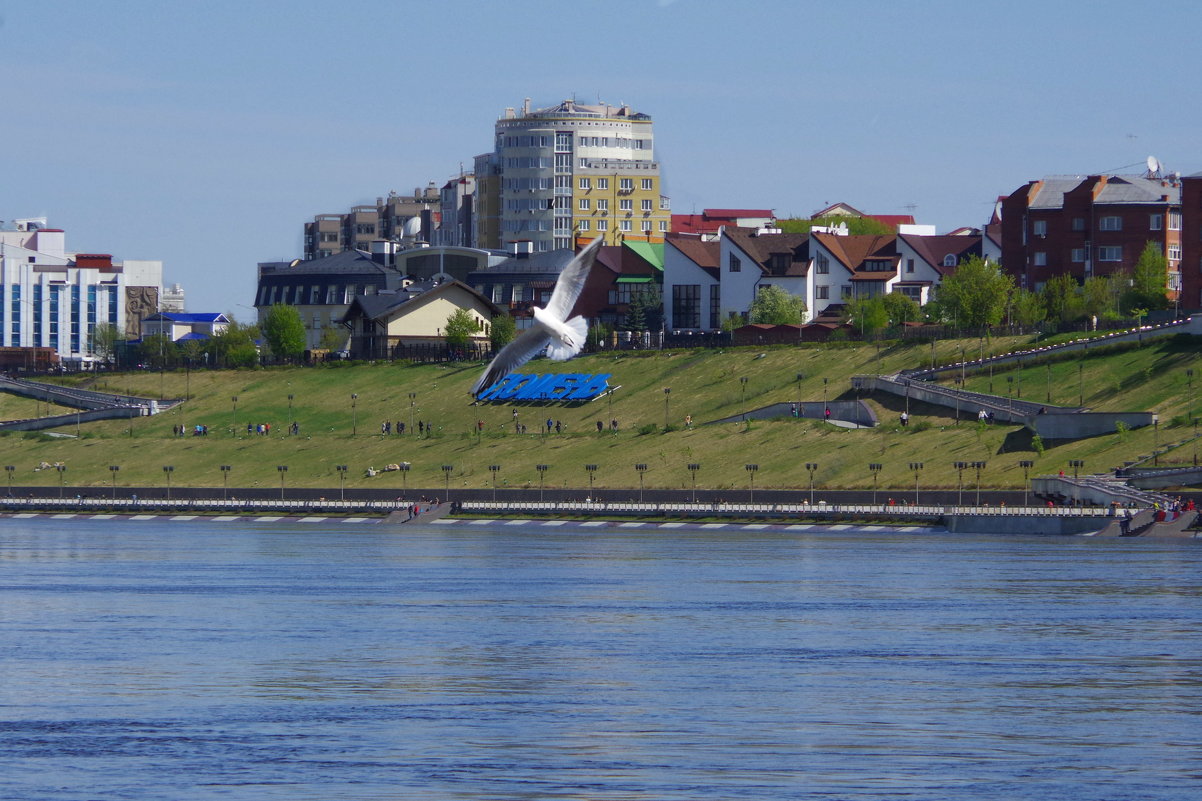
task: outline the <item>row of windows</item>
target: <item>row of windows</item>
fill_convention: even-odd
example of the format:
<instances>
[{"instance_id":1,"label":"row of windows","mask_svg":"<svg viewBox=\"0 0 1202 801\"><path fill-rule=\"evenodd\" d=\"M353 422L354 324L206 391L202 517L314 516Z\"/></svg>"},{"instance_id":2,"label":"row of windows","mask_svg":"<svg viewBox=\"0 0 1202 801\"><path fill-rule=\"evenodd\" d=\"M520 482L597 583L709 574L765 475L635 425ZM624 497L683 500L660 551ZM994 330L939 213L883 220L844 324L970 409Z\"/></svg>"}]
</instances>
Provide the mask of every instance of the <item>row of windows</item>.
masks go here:
<instances>
[{"instance_id":1,"label":"row of windows","mask_svg":"<svg viewBox=\"0 0 1202 801\"><path fill-rule=\"evenodd\" d=\"M610 180L607 178L597 178L581 177L579 180L579 188L583 190L591 190L595 179L597 190L608 190L610 186ZM634 187L634 179L630 178L619 179L619 191L633 191ZM654 191L654 179L650 178L644 178L639 180L641 189L645 191ZM581 166L587 166L585 163Z\"/></svg>"},{"instance_id":2,"label":"row of windows","mask_svg":"<svg viewBox=\"0 0 1202 801\"><path fill-rule=\"evenodd\" d=\"M350 303L357 294L376 295L376 286L372 284L359 285L355 284L332 284L327 286L317 285L277 285L261 288L258 306L269 306L279 303L294 305L343 304Z\"/></svg>"},{"instance_id":3,"label":"row of windows","mask_svg":"<svg viewBox=\"0 0 1202 801\"><path fill-rule=\"evenodd\" d=\"M589 198L580 198L578 202L578 209L582 211L590 211L593 207L593 199ZM597 198L595 202L595 209L598 211L609 211L609 200L606 198ZM624 211L633 211L633 199L619 199L619 210ZM650 212L654 210L652 199L642 199L640 207L643 212Z\"/></svg>"},{"instance_id":4,"label":"row of windows","mask_svg":"<svg viewBox=\"0 0 1202 801\"><path fill-rule=\"evenodd\" d=\"M1098 229L1102 231L1123 231L1123 217L1116 215L1107 215L1098 218ZM1149 214L1149 230L1154 231L1164 230L1164 214L1158 212ZM1181 230L1182 221L1181 212L1176 210L1169 210L1168 215L1168 230ZM1047 232L1048 220L1033 220L1032 225L1032 235L1039 237L1046 236ZM1072 231L1081 232L1085 230L1085 218L1075 216L1071 223Z\"/></svg>"},{"instance_id":5,"label":"row of windows","mask_svg":"<svg viewBox=\"0 0 1202 801\"><path fill-rule=\"evenodd\" d=\"M618 230L625 232L632 232L632 221L628 220L620 220L618 223ZM595 220L597 231L604 232L609 230L609 221L604 219ZM592 221L588 220L579 220L578 225L580 232L589 232L592 228ZM651 220L644 220L642 227L643 233L650 234L653 230L653 225ZM667 232L669 223L665 219L658 222L659 232Z\"/></svg>"}]
</instances>

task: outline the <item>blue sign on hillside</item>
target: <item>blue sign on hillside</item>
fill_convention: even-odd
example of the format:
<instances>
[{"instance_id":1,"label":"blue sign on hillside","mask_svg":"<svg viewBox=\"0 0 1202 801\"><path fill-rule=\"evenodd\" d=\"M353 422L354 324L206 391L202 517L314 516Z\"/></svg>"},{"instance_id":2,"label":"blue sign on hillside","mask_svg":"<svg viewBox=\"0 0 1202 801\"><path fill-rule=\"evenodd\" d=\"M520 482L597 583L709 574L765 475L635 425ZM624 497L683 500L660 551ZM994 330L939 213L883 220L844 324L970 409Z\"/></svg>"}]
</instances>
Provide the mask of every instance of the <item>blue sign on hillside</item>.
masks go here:
<instances>
[{"instance_id":1,"label":"blue sign on hillside","mask_svg":"<svg viewBox=\"0 0 1202 801\"><path fill-rule=\"evenodd\" d=\"M510 373L478 396L479 401L507 401L511 400L556 402L590 400L604 393L608 388L607 381L611 374L560 374L528 375Z\"/></svg>"}]
</instances>

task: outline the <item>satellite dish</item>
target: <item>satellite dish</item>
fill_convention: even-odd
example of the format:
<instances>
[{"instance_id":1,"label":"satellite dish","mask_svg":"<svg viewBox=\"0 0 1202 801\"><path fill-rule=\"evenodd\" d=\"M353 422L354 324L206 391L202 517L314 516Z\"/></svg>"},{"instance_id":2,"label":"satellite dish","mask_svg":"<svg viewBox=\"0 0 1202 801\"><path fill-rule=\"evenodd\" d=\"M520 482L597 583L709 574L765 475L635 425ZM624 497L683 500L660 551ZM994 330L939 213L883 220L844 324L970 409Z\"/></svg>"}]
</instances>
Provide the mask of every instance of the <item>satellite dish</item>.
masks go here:
<instances>
[{"instance_id":1,"label":"satellite dish","mask_svg":"<svg viewBox=\"0 0 1202 801\"><path fill-rule=\"evenodd\" d=\"M1160 164L1157 158L1151 155L1147 157L1146 163L1149 173L1154 174L1158 173L1160 169Z\"/></svg>"}]
</instances>

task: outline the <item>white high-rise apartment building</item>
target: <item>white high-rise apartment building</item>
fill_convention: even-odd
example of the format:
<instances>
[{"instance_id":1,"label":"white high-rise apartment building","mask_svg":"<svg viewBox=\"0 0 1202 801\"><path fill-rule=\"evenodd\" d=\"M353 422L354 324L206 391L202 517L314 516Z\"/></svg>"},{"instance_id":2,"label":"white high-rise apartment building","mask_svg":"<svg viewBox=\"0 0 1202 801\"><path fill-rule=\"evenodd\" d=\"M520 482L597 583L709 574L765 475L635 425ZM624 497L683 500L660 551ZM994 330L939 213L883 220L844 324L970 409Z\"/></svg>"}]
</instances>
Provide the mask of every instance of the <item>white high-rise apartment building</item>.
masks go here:
<instances>
[{"instance_id":1,"label":"white high-rise apartment building","mask_svg":"<svg viewBox=\"0 0 1202 801\"><path fill-rule=\"evenodd\" d=\"M509 248L513 243L528 242L534 252L565 248L602 236L610 245L629 239L661 242L670 222L670 206L661 193L659 163L655 160L651 116L632 111L629 106L587 105L568 100L547 108L532 110L528 98L519 113L510 107L495 125L495 149L489 160L497 172L495 181L478 181L478 192L494 194L492 198L482 200L482 208L494 209L500 225L489 226L484 213L477 222L478 245Z\"/></svg>"},{"instance_id":2,"label":"white high-rise apartment building","mask_svg":"<svg viewBox=\"0 0 1202 801\"><path fill-rule=\"evenodd\" d=\"M52 347L64 361L89 361L93 359L92 332L97 324L110 324L124 330L130 338L138 334L142 317L156 312L161 285L162 263L157 261L114 263L109 254L68 253L65 248L65 232L47 226L45 218L17 220L11 229L0 230L0 347Z\"/></svg>"}]
</instances>

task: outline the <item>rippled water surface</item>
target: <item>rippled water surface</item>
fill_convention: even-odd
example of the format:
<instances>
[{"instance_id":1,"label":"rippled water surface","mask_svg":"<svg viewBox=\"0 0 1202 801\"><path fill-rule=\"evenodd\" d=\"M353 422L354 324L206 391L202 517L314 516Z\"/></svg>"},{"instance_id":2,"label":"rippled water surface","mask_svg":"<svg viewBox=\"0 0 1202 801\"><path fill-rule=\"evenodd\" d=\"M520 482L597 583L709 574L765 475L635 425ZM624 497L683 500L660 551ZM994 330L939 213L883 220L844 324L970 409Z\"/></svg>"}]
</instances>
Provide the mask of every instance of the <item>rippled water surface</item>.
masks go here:
<instances>
[{"instance_id":1,"label":"rippled water surface","mask_svg":"<svg viewBox=\"0 0 1202 801\"><path fill-rule=\"evenodd\" d=\"M0 799L1196 799L1202 796L1202 543L845 532L800 533L609 530L507 526L318 526L164 522L0 521Z\"/></svg>"}]
</instances>

